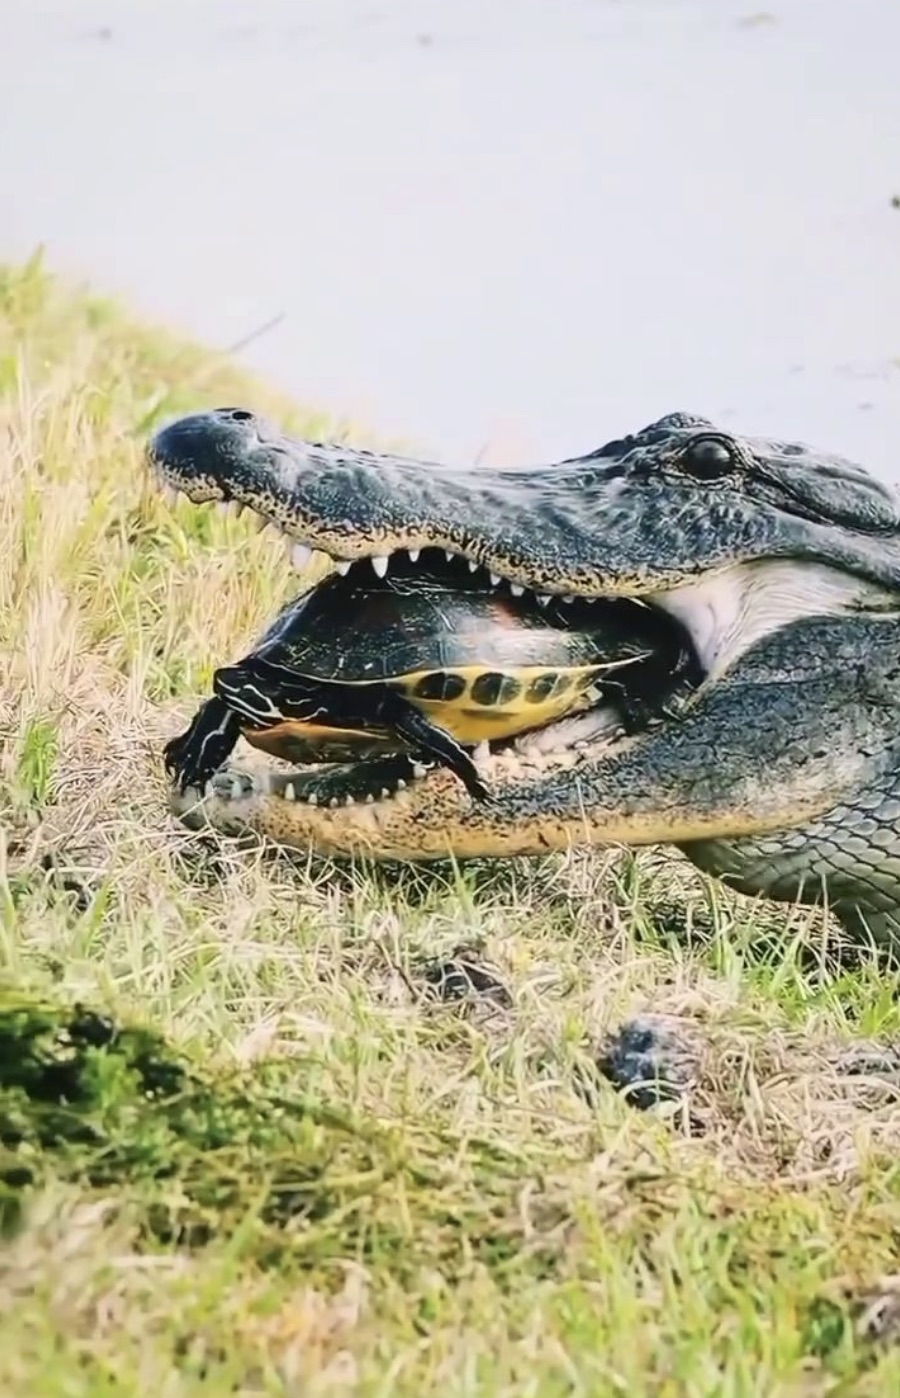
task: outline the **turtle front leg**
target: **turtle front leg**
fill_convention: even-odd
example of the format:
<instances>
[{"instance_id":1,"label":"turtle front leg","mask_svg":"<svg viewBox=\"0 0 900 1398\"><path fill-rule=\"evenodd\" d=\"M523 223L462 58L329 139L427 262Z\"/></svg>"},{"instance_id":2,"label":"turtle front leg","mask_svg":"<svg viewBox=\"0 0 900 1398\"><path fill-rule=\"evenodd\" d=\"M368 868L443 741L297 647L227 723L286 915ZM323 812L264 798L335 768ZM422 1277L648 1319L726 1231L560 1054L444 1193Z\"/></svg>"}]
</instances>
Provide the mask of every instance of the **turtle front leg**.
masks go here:
<instances>
[{"instance_id":1,"label":"turtle front leg","mask_svg":"<svg viewBox=\"0 0 900 1398\"><path fill-rule=\"evenodd\" d=\"M480 777L474 760L451 735L430 720L401 696L388 693L378 712L411 746L418 746L426 758L435 759L452 771L461 780L470 796L475 800L483 801L489 799L489 791Z\"/></svg>"},{"instance_id":2,"label":"turtle front leg","mask_svg":"<svg viewBox=\"0 0 900 1398\"><path fill-rule=\"evenodd\" d=\"M166 770L180 791L195 787L201 790L231 754L240 736L240 719L219 697L212 697L202 704L185 732L167 743L162 751Z\"/></svg>"}]
</instances>

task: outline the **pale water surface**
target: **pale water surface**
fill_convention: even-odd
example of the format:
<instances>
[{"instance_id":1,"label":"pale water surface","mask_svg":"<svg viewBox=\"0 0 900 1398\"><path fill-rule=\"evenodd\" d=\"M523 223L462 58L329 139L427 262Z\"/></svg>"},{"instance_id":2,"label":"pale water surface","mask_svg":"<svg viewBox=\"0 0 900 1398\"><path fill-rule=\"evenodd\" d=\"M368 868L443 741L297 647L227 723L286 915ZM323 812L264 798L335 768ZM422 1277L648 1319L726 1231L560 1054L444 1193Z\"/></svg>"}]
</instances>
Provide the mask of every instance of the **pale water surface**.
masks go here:
<instances>
[{"instance_id":1,"label":"pale water surface","mask_svg":"<svg viewBox=\"0 0 900 1398\"><path fill-rule=\"evenodd\" d=\"M139 309L223 347L279 314L282 319L240 356L297 395L446 456L517 460L578 452L677 407L703 412L739 429L798 437L849 454L900 481L900 208L900 6L890 0L698 0L23 0L0 0L0 256L22 257L42 242L54 264L129 297Z\"/></svg>"}]
</instances>

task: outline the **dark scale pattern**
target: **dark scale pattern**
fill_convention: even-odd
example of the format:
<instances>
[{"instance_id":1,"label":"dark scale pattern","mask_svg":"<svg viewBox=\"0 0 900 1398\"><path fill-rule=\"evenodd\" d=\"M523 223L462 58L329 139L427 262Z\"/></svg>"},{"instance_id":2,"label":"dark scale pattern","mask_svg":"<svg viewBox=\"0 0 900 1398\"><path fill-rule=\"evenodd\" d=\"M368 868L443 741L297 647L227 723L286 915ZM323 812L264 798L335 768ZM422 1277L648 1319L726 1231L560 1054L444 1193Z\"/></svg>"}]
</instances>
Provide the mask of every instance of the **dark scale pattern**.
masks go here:
<instances>
[{"instance_id":1,"label":"dark scale pattern","mask_svg":"<svg viewBox=\"0 0 900 1398\"><path fill-rule=\"evenodd\" d=\"M418 699L437 701L454 701L464 694L466 686L465 680L459 675L442 671L436 671L425 675L416 681L413 687L413 693Z\"/></svg>"},{"instance_id":2,"label":"dark scale pattern","mask_svg":"<svg viewBox=\"0 0 900 1398\"><path fill-rule=\"evenodd\" d=\"M471 698L474 703L486 707L494 707L511 702L517 698L522 691L522 683L514 677L498 672L487 672L476 679L472 685Z\"/></svg>"},{"instance_id":3,"label":"dark scale pattern","mask_svg":"<svg viewBox=\"0 0 900 1398\"><path fill-rule=\"evenodd\" d=\"M551 698L560 694L570 687L572 677L554 672L548 672L532 680L525 693L526 703L539 704L546 702Z\"/></svg>"}]
</instances>

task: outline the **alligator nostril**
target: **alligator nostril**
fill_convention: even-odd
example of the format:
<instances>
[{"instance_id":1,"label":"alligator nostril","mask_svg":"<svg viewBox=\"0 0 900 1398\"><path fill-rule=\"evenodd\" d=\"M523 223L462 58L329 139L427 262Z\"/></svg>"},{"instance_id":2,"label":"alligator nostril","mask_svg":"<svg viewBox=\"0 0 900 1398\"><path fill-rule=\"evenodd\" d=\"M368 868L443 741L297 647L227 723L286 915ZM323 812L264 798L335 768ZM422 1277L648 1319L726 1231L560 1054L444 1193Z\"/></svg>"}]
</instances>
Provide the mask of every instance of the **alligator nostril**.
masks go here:
<instances>
[{"instance_id":1,"label":"alligator nostril","mask_svg":"<svg viewBox=\"0 0 900 1398\"><path fill-rule=\"evenodd\" d=\"M247 410L236 408L224 408L219 410L221 416L227 417L236 422L245 422L250 421L255 417L253 413Z\"/></svg>"}]
</instances>

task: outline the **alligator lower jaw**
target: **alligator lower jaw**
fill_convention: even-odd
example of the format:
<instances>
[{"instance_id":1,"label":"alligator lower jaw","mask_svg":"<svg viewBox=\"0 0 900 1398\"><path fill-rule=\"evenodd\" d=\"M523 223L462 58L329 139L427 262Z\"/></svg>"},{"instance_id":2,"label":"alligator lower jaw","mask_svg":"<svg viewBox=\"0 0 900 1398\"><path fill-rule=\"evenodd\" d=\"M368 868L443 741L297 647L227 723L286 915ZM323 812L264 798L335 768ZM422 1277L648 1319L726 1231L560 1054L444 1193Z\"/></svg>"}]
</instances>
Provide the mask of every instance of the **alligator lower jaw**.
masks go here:
<instances>
[{"instance_id":1,"label":"alligator lower jaw","mask_svg":"<svg viewBox=\"0 0 900 1398\"><path fill-rule=\"evenodd\" d=\"M170 811L190 830L212 829L227 836L258 835L281 847L328 856L428 862L438 860L542 855L571 846L588 833L536 807L529 820L509 819L509 802L525 790L539 791L543 780L561 776L574 784L593 758L628 747L640 739L622 736L616 714L596 711L596 731L591 741L574 746L526 750L512 742L479 759L478 768L491 792L488 802L473 802L456 776L442 768L427 768L404 757L379 758L341 766L278 770L258 763L245 767L228 764L215 774L202 794L195 789L170 791ZM560 739L571 719L540 731L545 744Z\"/></svg>"},{"instance_id":2,"label":"alligator lower jaw","mask_svg":"<svg viewBox=\"0 0 900 1398\"><path fill-rule=\"evenodd\" d=\"M543 853L568 842L535 823L509 828L501 821L493 828L490 803L473 803L456 776L441 767L427 766L412 757L393 755L347 763L297 768L275 766L256 750L247 766L227 762L207 784L205 791L170 789L170 811L191 829L210 825L228 835L254 831L288 847L336 854L367 853L380 858L425 859L474 856ZM619 714L610 705L562 720L519 738L476 749L477 768L492 796L501 799L512 791L561 774L576 776L591 760L637 741L624 735ZM476 811L479 834L466 835L464 813Z\"/></svg>"}]
</instances>

